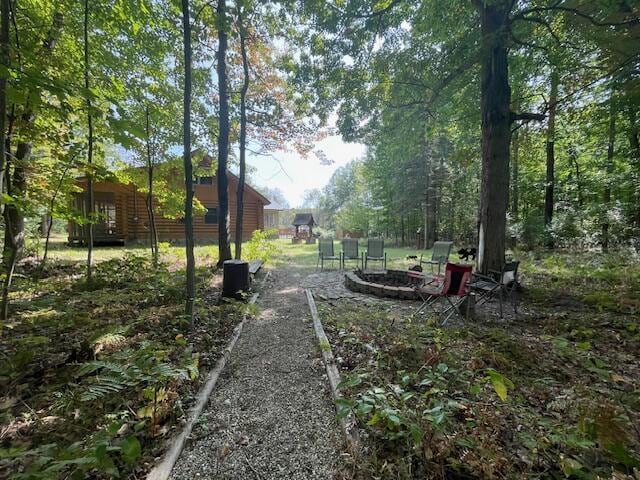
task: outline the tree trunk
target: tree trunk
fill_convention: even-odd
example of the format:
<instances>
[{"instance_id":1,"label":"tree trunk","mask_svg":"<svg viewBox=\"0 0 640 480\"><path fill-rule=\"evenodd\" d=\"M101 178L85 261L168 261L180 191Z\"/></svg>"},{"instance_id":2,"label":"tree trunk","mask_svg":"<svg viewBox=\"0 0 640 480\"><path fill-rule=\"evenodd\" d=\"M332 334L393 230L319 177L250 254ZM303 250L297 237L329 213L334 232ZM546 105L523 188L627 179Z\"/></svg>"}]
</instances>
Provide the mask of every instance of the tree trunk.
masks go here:
<instances>
[{"instance_id":1,"label":"tree trunk","mask_svg":"<svg viewBox=\"0 0 640 480\"><path fill-rule=\"evenodd\" d=\"M191 112L192 76L191 28L189 8L189 0L182 0L183 45L184 49L184 86L183 109L183 157L185 180L185 210L184 215L186 255L186 305L185 312L191 323L193 322L193 313L195 297L195 269L193 223L193 172L191 154Z\"/></svg>"},{"instance_id":2,"label":"tree trunk","mask_svg":"<svg viewBox=\"0 0 640 480\"><path fill-rule=\"evenodd\" d=\"M557 106L557 100L559 77L555 68L551 73L551 82L549 102L549 111L546 138L546 173L545 194L544 221L547 232L547 246L552 249L554 245L553 239L549 231L553 218L554 204L555 168L555 121Z\"/></svg>"},{"instance_id":3,"label":"tree trunk","mask_svg":"<svg viewBox=\"0 0 640 480\"><path fill-rule=\"evenodd\" d=\"M8 298L17 262L20 258L24 244L24 216L18 205L10 203L5 206L4 215L5 225L3 255L3 266L5 274L2 295L2 306L0 314L2 320L6 320L8 316L9 299ZM9 169L7 164L7 180L8 194L14 198L24 198L26 187L25 167L31 156L32 145L28 142L20 142L17 147L14 164L13 175L9 176Z\"/></svg>"},{"instance_id":4,"label":"tree trunk","mask_svg":"<svg viewBox=\"0 0 640 480\"><path fill-rule=\"evenodd\" d=\"M478 259L479 270L483 273L487 273L489 269L501 270L504 262L506 226L506 212L508 203L509 185L510 126L511 122L507 43L508 31L507 25L509 12L513 3L509 0L497 0L493 2L482 2L478 0L477 5L480 13L482 30L481 85L482 151L482 175Z\"/></svg>"},{"instance_id":5,"label":"tree trunk","mask_svg":"<svg viewBox=\"0 0 640 480\"><path fill-rule=\"evenodd\" d=\"M3 75L0 78L0 194L4 192L4 174L6 163L6 159L7 103L7 80ZM0 0L0 62L7 70L10 66L10 42L9 38L10 18L10 0Z\"/></svg>"},{"instance_id":6,"label":"tree trunk","mask_svg":"<svg viewBox=\"0 0 640 480\"><path fill-rule=\"evenodd\" d=\"M149 108L147 104L145 111L146 129L147 170L148 178L148 184L147 207L150 229L150 245L152 256L153 265L157 268L159 259L158 244L158 238L155 217L155 212L153 202L153 184L154 164L151 139L149 112Z\"/></svg>"},{"instance_id":7,"label":"tree trunk","mask_svg":"<svg viewBox=\"0 0 640 480\"><path fill-rule=\"evenodd\" d=\"M519 131L517 128L512 136L512 146L513 152L512 157L513 161L512 168L512 179L511 212L514 222L519 221L519 187L518 183L519 177Z\"/></svg>"},{"instance_id":8,"label":"tree trunk","mask_svg":"<svg viewBox=\"0 0 640 480\"><path fill-rule=\"evenodd\" d=\"M569 146L568 151L568 155L575 168L575 169L577 196L576 200L579 207L583 207L584 201L583 197L582 184L582 176L579 163L578 162L578 154L573 146Z\"/></svg>"},{"instance_id":9,"label":"tree trunk","mask_svg":"<svg viewBox=\"0 0 640 480\"><path fill-rule=\"evenodd\" d=\"M8 315L9 294L16 265L21 256L24 243L24 215L16 203L5 205L3 213L5 224L3 255L2 261L5 274L2 291L2 304L0 308L0 319L6 319ZM24 198L26 190L26 178L25 169L30 160L32 148L32 143L28 141L20 141L17 146L16 153L13 161L9 161L7 154L10 150L10 140L15 114L15 104L12 108L11 118L6 135L4 127L2 131L4 139L2 146L2 154L4 158L4 167L6 190L9 195L15 198ZM0 0L0 47L2 47L2 60L8 62L10 57L4 57L9 48L10 1ZM62 24L62 14L54 11L52 27L43 43L43 53L50 53L56 43ZM33 123L35 119L28 100L22 118L27 126ZM3 124L6 120L6 103L4 112L0 112ZM13 177L9 172L13 163ZM6 83L3 99L6 101Z\"/></svg>"},{"instance_id":10,"label":"tree trunk","mask_svg":"<svg viewBox=\"0 0 640 480\"><path fill-rule=\"evenodd\" d=\"M219 92L219 119L218 152L217 179L219 211L219 255L218 266L221 267L224 261L231 259L229 222L229 203L227 169L229 141L229 108L228 104L229 98L227 82L226 59L227 42L226 5L226 0L218 0L217 9L218 37L217 68Z\"/></svg>"},{"instance_id":11,"label":"tree trunk","mask_svg":"<svg viewBox=\"0 0 640 480\"><path fill-rule=\"evenodd\" d=\"M94 208L93 173L92 169L93 157L93 127L92 104L88 91L90 87L89 70L89 45L88 32L89 10L89 0L84 0L84 86L87 93L86 101L88 130L88 144L87 161L88 165L87 172L87 214L88 218L87 229L87 282L90 283L92 279L92 257L94 238L93 224L94 222Z\"/></svg>"},{"instance_id":12,"label":"tree trunk","mask_svg":"<svg viewBox=\"0 0 640 480\"><path fill-rule=\"evenodd\" d=\"M55 201L62 187L65 178L68 171L71 167L72 163L74 163L75 155L73 156L69 164L66 165L61 175L56 188L50 200L48 211L46 216L49 220L46 231L44 250L42 259L39 268L38 276L41 276L44 270L47 260L50 240L50 236L53 223L53 213L55 205Z\"/></svg>"},{"instance_id":13,"label":"tree trunk","mask_svg":"<svg viewBox=\"0 0 640 480\"><path fill-rule=\"evenodd\" d=\"M611 184L614 167L613 161L614 157L615 130L616 126L616 108L613 92L610 101L609 121L608 132L608 144L606 170L605 185L603 193L603 206L604 210L603 214L602 233L602 249L605 253L609 251L609 246L610 242L609 231L610 226L609 221L609 212L611 205Z\"/></svg>"},{"instance_id":14,"label":"tree trunk","mask_svg":"<svg viewBox=\"0 0 640 480\"><path fill-rule=\"evenodd\" d=\"M632 196L631 200L632 206L632 210L631 215L636 228L640 229L640 138L640 134L636 116L636 108L630 101L628 108L628 114L630 126L629 139L631 149L630 156L632 163L632 171L634 172L632 176Z\"/></svg>"},{"instance_id":15,"label":"tree trunk","mask_svg":"<svg viewBox=\"0 0 640 480\"><path fill-rule=\"evenodd\" d=\"M241 6L238 3L237 10L238 28L240 39L240 47L242 59L243 73L243 82L240 94L240 108L239 169L240 167L237 195L236 231L235 240L235 258L240 259L242 254L244 194L246 170L246 134L247 126L246 103L246 97L250 82L249 73L249 63L246 48L246 32L243 22Z\"/></svg>"}]
</instances>

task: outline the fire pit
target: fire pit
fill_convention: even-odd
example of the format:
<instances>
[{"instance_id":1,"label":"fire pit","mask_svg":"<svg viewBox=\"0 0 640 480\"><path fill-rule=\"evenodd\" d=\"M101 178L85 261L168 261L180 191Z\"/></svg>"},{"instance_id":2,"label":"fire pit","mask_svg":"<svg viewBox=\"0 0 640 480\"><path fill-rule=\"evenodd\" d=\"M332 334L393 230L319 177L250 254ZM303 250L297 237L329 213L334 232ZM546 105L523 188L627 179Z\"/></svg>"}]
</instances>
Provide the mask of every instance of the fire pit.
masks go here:
<instances>
[{"instance_id":1,"label":"fire pit","mask_svg":"<svg viewBox=\"0 0 640 480\"><path fill-rule=\"evenodd\" d=\"M396 298L410 300L420 300L420 298L413 288L418 280L411 278L406 270L390 270L373 272L369 272L358 270L345 273L345 286L349 289L356 292L376 295L382 297Z\"/></svg>"}]
</instances>

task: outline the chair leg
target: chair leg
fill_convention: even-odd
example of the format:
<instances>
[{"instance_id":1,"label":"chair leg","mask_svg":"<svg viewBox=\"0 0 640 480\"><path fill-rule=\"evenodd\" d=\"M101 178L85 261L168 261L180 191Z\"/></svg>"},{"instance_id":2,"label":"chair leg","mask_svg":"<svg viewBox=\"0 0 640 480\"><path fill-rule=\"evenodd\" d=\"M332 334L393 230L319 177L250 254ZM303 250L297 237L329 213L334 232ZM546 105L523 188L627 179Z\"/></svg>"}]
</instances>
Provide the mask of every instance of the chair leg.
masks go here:
<instances>
[{"instance_id":1,"label":"chair leg","mask_svg":"<svg viewBox=\"0 0 640 480\"><path fill-rule=\"evenodd\" d=\"M465 318L459 308L463 300L468 297L463 297L457 302L452 301L449 296L444 296L448 302L450 306L441 313L443 314L449 312L449 313L440 324L444 326L452 316L458 314L464 322Z\"/></svg>"},{"instance_id":2,"label":"chair leg","mask_svg":"<svg viewBox=\"0 0 640 480\"><path fill-rule=\"evenodd\" d=\"M504 315L503 314L503 300L504 292L503 288L500 288L498 293L499 297L500 315L500 319L503 319Z\"/></svg>"}]
</instances>

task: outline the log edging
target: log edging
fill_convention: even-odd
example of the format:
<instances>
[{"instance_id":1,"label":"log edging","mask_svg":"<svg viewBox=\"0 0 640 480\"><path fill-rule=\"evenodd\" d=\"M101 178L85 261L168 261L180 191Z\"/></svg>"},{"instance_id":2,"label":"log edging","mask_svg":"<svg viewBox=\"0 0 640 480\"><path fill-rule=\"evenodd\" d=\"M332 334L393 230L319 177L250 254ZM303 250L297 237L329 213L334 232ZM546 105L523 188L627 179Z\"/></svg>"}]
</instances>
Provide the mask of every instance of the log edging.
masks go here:
<instances>
[{"instance_id":1,"label":"log edging","mask_svg":"<svg viewBox=\"0 0 640 480\"><path fill-rule=\"evenodd\" d=\"M339 390L340 376L330 344L323 328L311 290L308 288L305 290L313 322L315 332L322 355L329 381L331 392L337 412L338 412L338 400L343 398ZM360 440L355 419L351 411L347 416L340 419L339 422L347 443L349 449L353 456L359 452Z\"/></svg>"},{"instance_id":2,"label":"log edging","mask_svg":"<svg viewBox=\"0 0 640 480\"><path fill-rule=\"evenodd\" d=\"M170 474L186 444L188 438L208 401L223 370L241 334L248 315L245 314L241 322L235 327L233 336L225 348L222 355L218 360L215 367L208 373L206 382L198 394L196 404L190 409L188 419L183 429L171 442L171 447L164 455L162 461L153 468L146 476L146 480L167 480ZM250 305L255 303L259 293L255 293L249 300Z\"/></svg>"}]
</instances>

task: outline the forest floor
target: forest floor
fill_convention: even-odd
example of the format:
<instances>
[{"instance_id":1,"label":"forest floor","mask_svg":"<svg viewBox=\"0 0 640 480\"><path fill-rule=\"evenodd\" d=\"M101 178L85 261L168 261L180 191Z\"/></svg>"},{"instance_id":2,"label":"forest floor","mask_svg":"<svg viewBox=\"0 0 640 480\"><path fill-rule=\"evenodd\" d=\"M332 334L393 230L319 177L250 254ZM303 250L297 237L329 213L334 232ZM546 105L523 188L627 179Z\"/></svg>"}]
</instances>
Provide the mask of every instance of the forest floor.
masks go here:
<instances>
[{"instance_id":1,"label":"forest floor","mask_svg":"<svg viewBox=\"0 0 640 480\"><path fill-rule=\"evenodd\" d=\"M198 297L195 322L191 326L184 315L184 261L169 250L163 254L163 263L155 270L150 263L148 252L140 249L96 249L98 259L91 284L86 283L84 262L69 258L83 254L84 250L56 248L49 264L40 279L36 279L36 262L29 258L19 266L12 296L10 320L0 326L0 478L64 478L133 477L144 473L164 450L167 438L172 435L192 403L206 373L215 364L247 308L236 302L218 304L220 277L213 274L216 256L200 255L197 276Z\"/></svg>"},{"instance_id":2,"label":"forest floor","mask_svg":"<svg viewBox=\"0 0 640 480\"><path fill-rule=\"evenodd\" d=\"M283 437L263 435L267 427L294 432L280 458L301 458L300 479L310 470L327 478L329 471L364 478L411 478L425 474L437 478L558 478L633 477L633 469L640 469L640 260L632 255L587 253L517 254L522 263L521 313L497 319L495 303L479 309L478 320L438 328L428 316L413 316L416 303L385 300L346 291L338 268L315 272L317 246L277 242L282 251L270 263L275 279L261 301L265 313L242 334L238 352L259 356L234 363L196 431L205 437L190 444L181 463L201 445L227 453L230 460L209 465L233 479L264 466L264 478L278 478L278 467L265 456ZM21 263L12 297L11 319L0 328L0 478L108 478L116 476L140 478L165 450L167 440L177 429L209 369L216 363L234 328L246 312L257 312L234 302L218 305L220 276L212 274L217 254L215 246L198 246L198 317L191 327L183 315L183 247L163 246L163 265L153 270L145 249L98 249L93 283L84 281L83 250L56 248L42 278L36 281L33 261ZM339 408L356 413L367 455L344 469L338 460L339 445L331 426L335 424L318 354L307 318L309 310L298 292L301 287L314 289L322 321L343 373L345 400ZM273 424L263 424L241 407L269 408L259 403L262 391L274 406ZM389 247L389 267L408 267L419 251ZM317 444L325 428L330 438L318 453L318 464L297 443ZM307 427L322 423L321 430L304 433L291 423L297 412L310 417ZM232 380L248 370L261 373L245 386ZM300 374L305 390L298 392L287 377ZM269 391L266 374L280 378ZM269 348L251 350L261 340ZM225 439L207 435L225 431ZM313 467L326 462L326 471Z\"/></svg>"},{"instance_id":3,"label":"forest floor","mask_svg":"<svg viewBox=\"0 0 640 480\"><path fill-rule=\"evenodd\" d=\"M353 412L361 430L367 460L355 464L357 478L594 478L640 479L640 266L637 259L620 255L576 254L535 255L522 253L523 267L519 314L509 311L501 321L495 301L478 307L475 320L451 322L442 329L427 315L414 315L417 303L359 295L343 289L341 275L331 272L314 274L307 280L315 295L322 322L341 370L344 401L339 402L342 413Z\"/></svg>"}]
</instances>

